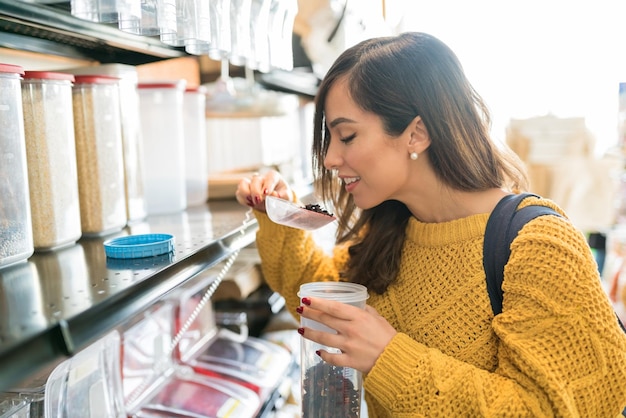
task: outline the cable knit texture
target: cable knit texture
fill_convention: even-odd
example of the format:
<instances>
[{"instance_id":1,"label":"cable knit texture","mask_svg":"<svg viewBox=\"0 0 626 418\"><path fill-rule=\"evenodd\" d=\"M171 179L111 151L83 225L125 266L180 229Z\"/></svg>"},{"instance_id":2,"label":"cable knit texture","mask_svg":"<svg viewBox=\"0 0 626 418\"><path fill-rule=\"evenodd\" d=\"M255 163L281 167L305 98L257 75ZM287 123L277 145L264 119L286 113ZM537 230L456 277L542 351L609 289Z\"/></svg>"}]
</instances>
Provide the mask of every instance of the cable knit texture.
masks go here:
<instances>
[{"instance_id":1,"label":"cable knit texture","mask_svg":"<svg viewBox=\"0 0 626 418\"><path fill-rule=\"evenodd\" d=\"M487 292L482 261L483 236L489 214L479 214L462 219L441 223L422 223L413 218L409 221L400 270L396 280L382 296L371 292L368 302L399 331L363 381L370 418L397 417L617 417L626 403L626 340L601 285L596 265L584 236L565 219L549 216L535 218L522 229L512 245L511 257L505 268L503 312L494 319ZM257 241L266 282L286 298L288 307L297 319L295 308L300 304L297 295L300 284L313 281L336 280L347 258L347 247L337 247L331 257L318 246L310 233L274 224L263 213L256 213L259 226ZM521 205L542 204L564 212L551 201L528 198Z\"/></svg>"}]
</instances>

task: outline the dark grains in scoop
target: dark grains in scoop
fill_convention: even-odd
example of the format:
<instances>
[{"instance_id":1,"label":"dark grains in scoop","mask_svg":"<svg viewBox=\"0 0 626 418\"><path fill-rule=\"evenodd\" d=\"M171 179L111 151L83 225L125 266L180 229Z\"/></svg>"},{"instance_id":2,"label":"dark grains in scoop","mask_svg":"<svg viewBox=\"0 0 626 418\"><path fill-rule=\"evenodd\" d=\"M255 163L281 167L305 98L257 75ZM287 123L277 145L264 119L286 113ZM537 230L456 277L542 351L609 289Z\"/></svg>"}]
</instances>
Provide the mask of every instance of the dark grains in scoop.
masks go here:
<instances>
[{"instance_id":1,"label":"dark grains in scoop","mask_svg":"<svg viewBox=\"0 0 626 418\"><path fill-rule=\"evenodd\" d=\"M311 211L323 214L329 216L333 216L333 214L329 212L325 209L320 206L322 205L316 204L305 204L304 208Z\"/></svg>"}]
</instances>

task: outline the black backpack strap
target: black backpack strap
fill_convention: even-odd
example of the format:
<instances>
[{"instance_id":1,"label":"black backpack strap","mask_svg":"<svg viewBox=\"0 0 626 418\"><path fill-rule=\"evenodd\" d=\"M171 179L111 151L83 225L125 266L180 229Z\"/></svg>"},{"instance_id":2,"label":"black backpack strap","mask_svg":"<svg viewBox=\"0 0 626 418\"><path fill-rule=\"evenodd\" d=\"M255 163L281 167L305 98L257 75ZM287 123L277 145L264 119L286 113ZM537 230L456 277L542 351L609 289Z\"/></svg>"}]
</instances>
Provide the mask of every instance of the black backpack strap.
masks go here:
<instances>
[{"instance_id":1,"label":"black backpack strap","mask_svg":"<svg viewBox=\"0 0 626 418\"><path fill-rule=\"evenodd\" d=\"M530 193L508 195L499 201L491 214L487 223L484 239L483 254L483 266L485 271L487 287L494 316L502 312L503 293L502 288L504 268L510 255L510 246L520 229L529 221L539 216L546 215L552 215L561 216L558 212L548 207L536 205L528 206L517 211L518 204L528 196L537 196Z\"/></svg>"}]
</instances>

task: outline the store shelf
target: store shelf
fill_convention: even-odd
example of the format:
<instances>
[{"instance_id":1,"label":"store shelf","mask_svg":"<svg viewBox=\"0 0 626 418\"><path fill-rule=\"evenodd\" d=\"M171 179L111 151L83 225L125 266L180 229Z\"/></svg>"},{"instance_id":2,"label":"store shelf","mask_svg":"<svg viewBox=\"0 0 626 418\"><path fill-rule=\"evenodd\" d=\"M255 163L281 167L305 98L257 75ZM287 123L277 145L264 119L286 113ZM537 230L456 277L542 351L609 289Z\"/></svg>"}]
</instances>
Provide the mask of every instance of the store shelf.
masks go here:
<instances>
[{"instance_id":1,"label":"store shelf","mask_svg":"<svg viewBox=\"0 0 626 418\"><path fill-rule=\"evenodd\" d=\"M70 12L69 1L59 1L46 4L40 4L18 0L0 0L0 47L84 59L90 59L103 63L118 63L135 65L189 55L181 48L176 48L165 45L158 38L136 35L121 31L115 26L87 21L72 16Z\"/></svg>"},{"instance_id":2,"label":"store shelf","mask_svg":"<svg viewBox=\"0 0 626 418\"><path fill-rule=\"evenodd\" d=\"M80 240L77 244L56 251L37 253L25 262L0 270L0 391L6 390L31 376L51 363L72 355L108 332L146 309L189 278L221 261L234 251L254 242L257 223L244 208L233 200L213 202L175 214L152 216L140 223L111 236ZM175 251L170 254L142 259L126 260L107 259L102 244L108 237L142 233L167 233L175 236Z\"/></svg>"}]
</instances>

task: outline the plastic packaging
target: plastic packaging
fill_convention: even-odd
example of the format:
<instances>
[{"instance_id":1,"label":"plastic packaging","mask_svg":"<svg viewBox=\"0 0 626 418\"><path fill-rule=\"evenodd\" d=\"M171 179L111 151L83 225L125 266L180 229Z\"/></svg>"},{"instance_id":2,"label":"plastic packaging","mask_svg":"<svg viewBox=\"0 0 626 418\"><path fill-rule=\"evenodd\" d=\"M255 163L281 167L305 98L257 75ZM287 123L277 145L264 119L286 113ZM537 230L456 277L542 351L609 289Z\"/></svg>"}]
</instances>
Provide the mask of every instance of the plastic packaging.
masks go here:
<instances>
[{"instance_id":1,"label":"plastic packaging","mask_svg":"<svg viewBox=\"0 0 626 418\"><path fill-rule=\"evenodd\" d=\"M26 71L22 85L22 95L24 112L26 148L27 153L32 225L34 246L36 250L48 250L75 243L81 236L80 210L72 99L73 75L54 72Z\"/></svg>"},{"instance_id":2,"label":"plastic packaging","mask_svg":"<svg viewBox=\"0 0 626 418\"><path fill-rule=\"evenodd\" d=\"M73 90L73 101L75 136L79 186L79 193L82 234L88 236L101 236L121 230L127 224L121 118L120 110L118 78L98 75L76 75Z\"/></svg>"},{"instance_id":3,"label":"plastic packaging","mask_svg":"<svg viewBox=\"0 0 626 418\"><path fill-rule=\"evenodd\" d=\"M21 397L16 394L6 393L0 393L0 418L31 418L31 415L29 413L29 403L27 399Z\"/></svg>"},{"instance_id":4,"label":"plastic packaging","mask_svg":"<svg viewBox=\"0 0 626 418\"><path fill-rule=\"evenodd\" d=\"M259 397L250 389L224 380L197 374L189 367L175 363L174 358L169 349L172 341L174 317L173 305L169 302L153 306L143 317L124 332L123 377L124 394L128 417L185 417L196 418L231 417L250 418L254 417L260 407Z\"/></svg>"},{"instance_id":5,"label":"plastic packaging","mask_svg":"<svg viewBox=\"0 0 626 418\"><path fill-rule=\"evenodd\" d=\"M8 64L0 64L0 197L0 263L0 268L25 260L33 254L34 250L33 243L26 155L22 98L21 93L21 83L24 72L22 67Z\"/></svg>"},{"instance_id":6,"label":"plastic packaging","mask_svg":"<svg viewBox=\"0 0 626 418\"><path fill-rule=\"evenodd\" d=\"M187 89L184 95L184 129L185 151L186 186L187 206L194 206L207 203L208 198L208 185L207 146L206 121L205 115L206 101L205 89L202 87Z\"/></svg>"},{"instance_id":7,"label":"plastic packaging","mask_svg":"<svg viewBox=\"0 0 626 418\"><path fill-rule=\"evenodd\" d=\"M67 360L58 365L50 375L46 384L45 411L46 418L96 416L116 418L125 418L120 371L120 337L118 331L113 331Z\"/></svg>"},{"instance_id":8,"label":"plastic packaging","mask_svg":"<svg viewBox=\"0 0 626 418\"><path fill-rule=\"evenodd\" d=\"M301 346L302 407L303 418L331 417L337 416L346 417L359 417L362 392L362 373L352 368L334 366L324 362L316 353L317 349L332 352L340 352L335 348L321 345L303 338ZM364 308L368 297L367 290L364 286L358 284L341 282L316 282L301 285L298 295L301 300L305 297L316 297L343 302L357 307ZM335 331L313 320L301 318L301 326L334 333Z\"/></svg>"},{"instance_id":9,"label":"plastic packaging","mask_svg":"<svg viewBox=\"0 0 626 418\"><path fill-rule=\"evenodd\" d=\"M173 213L184 210L187 206L186 187L184 131L183 102L185 85L185 80L171 82L139 83L138 87L140 102L140 110L142 130L143 147L145 159L145 195L147 214L153 214Z\"/></svg>"}]
</instances>

